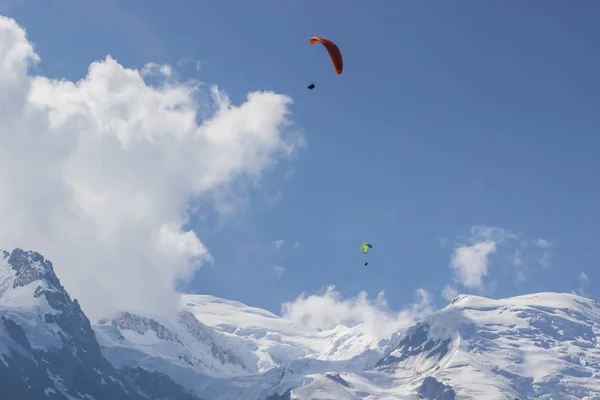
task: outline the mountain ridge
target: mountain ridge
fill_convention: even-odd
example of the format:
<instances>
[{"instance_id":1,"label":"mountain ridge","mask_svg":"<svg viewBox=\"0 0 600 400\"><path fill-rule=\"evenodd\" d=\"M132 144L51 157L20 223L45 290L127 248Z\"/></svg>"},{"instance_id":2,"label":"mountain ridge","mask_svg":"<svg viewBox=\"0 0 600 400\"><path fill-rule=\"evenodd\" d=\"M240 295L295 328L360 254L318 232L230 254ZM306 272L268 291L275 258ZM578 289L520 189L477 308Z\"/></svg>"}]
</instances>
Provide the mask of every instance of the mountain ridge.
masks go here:
<instances>
[{"instance_id":1,"label":"mountain ridge","mask_svg":"<svg viewBox=\"0 0 600 400\"><path fill-rule=\"evenodd\" d=\"M183 388L178 386L166 375L133 367L117 371L103 355L90 322L81 309L77 300L72 300L54 272L52 263L38 253L17 248L11 252L3 251L0 266L0 350L2 361L0 365L0 386L4 395L12 399L58 399L62 400L111 398L116 400L169 399L202 400L197 396L193 395Z\"/></svg>"},{"instance_id":2,"label":"mountain ridge","mask_svg":"<svg viewBox=\"0 0 600 400\"><path fill-rule=\"evenodd\" d=\"M75 299L71 299L55 274L51 263L38 253L15 249L11 252L3 251L0 268L0 383L18 398L35 393L32 399L99 399L108 394L116 399L254 400L297 399L492 399L600 399L600 306L593 300L570 294L540 293L497 299L460 294L451 303L385 340L376 340L355 327L338 326L333 329L316 331L267 311L238 302L205 295L182 295L180 312L168 318L149 317L124 310L110 318L91 324ZM17 371L25 371L25 383Z\"/></svg>"}]
</instances>

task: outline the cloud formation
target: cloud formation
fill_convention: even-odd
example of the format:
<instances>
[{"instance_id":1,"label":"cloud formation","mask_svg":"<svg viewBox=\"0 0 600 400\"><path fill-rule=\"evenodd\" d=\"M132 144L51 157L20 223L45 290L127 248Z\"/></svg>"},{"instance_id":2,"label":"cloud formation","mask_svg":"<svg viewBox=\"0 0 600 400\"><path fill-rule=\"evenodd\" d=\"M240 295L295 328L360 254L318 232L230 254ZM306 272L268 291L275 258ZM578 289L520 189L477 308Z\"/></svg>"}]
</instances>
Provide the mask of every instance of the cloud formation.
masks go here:
<instances>
[{"instance_id":1,"label":"cloud formation","mask_svg":"<svg viewBox=\"0 0 600 400\"><path fill-rule=\"evenodd\" d=\"M194 59L190 57L180 57L177 62L178 66L186 66L184 65L192 64L197 71L199 71L202 65L202 62L198 60Z\"/></svg>"},{"instance_id":2,"label":"cloud formation","mask_svg":"<svg viewBox=\"0 0 600 400\"><path fill-rule=\"evenodd\" d=\"M467 246L461 246L455 249L452 258L451 266L456 276L456 280L464 286L468 288L480 288L482 285L482 278L487 275L488 271L489 255L496 251L496 243L492 241L483 241Z\"/></svg>"},{"instance_id":3,"label":"cloud formation","mask_svg":"<svg viewBox=\"0 0 600 400\"><path fill-rule=\"evenodd\" d=\"M535 245L543 250L541 255L540 255L538 260L540 265L543 269L549 268L551 264L550 257L550 249L554 246L550 241L540 238L535 241Z\"/></svg>"},{"instance_id":4,"label":"cloud formation","mask_svg":"<svg viewBox=\"0 0 600 400\"><path fill-rule=\"evenodd\" d=\"M581 272L578 277L579 283L579 287L575 290L571 292L573 293L584 297L588 296L587 295L588 277L588 275L583 272Z\"/></svg>"},{"instance_id":5,"label":"cloud formation","mask_svg":"<svg viewBox=\"0 0 600 400\"><path fill-rule=\"evenodd\" d=\"M210 107L198 103L201 86L196 82L180 82L174 76L171 66L150 64L139 70L126 68L109 56L90 65L86 76L76 82L29 75L29 65L40 61L24 31L14 20L0 16L0 188L0 247L10 249L17 247L37 250L53 261L60 279L93 320L119 309L143 312L166 312L177 303L176 286L190 277L201 264L212 260L211 255L193 231L186 228L192 201L210 201L219 211L230 212L230 202L220 200L233 198L241 182L254 182L283 158L290 157L303 142L300 136L289 130L289 97L271 92L251 92L241 105L233 105L224 93L213 87L209 92Z\"/></svg>"},{"instance_id":6,"label":"cloud formation","mask_svg":"<svg viewBox=\"0 0 600 400\"><path fill-rule=\"evenodd\" d=\"M366 291L361 291L356 297L344 299L334 286L330 285L322 294L315 294L311 295L301 294L296 300L282 304L282 309L281 313L283 317L303 324L313 329L321 329L325 330L334 328L338 325L343 325L351 327L361 324L363 331L380 339L389 338L392 334L408 327L421 318L433 311L433 306L430 294L425 289L417 289L416 294L416 302L399 311L393 311L389 307L383 291L379 293L374 300L369 299Z\"/></svg>"},{"instance_id":7,"label":"cloud formation","mask_svg":"<svg viewBox=\"0 0 600 400\"><path fill-rule=\"evenodd\" d=\"M550 241L543 239L528 240L524 234L516 234L502 228L477 225L471 228L469 237L455 246L451 257L450 268L453 274L453 283L445 286L441 295L447 300L452 300L459 292L457 288L461 287L484 295L494 288L494 284L486 282L486 278L489 274L493 256L503 256L505 264L513 268L515 283L521 283L526 281L532 258L544 268L549 266L550 250L553 246ZM502 246L503 252L499 255L499 250ZM534 249L530 248L533 243Z\"/></svg>"},{"instance_id":8,"label":"cloud formation","mask_svg":"<svg viewBox=\"0 0 600 400\"><path fill-rule=\"evenodd\" d=\"M505 239L514 237L515 236L500 228L480 226L476 226L471 229L471 236L468 240L469 244L461 245L455 248L452 257L450 266L453 271L455 282L469 289L481 289L483 286L483 278L488 274L489 260L490 255L495 252L498 244L502 243Z\"/></svg>"}]
</instances>

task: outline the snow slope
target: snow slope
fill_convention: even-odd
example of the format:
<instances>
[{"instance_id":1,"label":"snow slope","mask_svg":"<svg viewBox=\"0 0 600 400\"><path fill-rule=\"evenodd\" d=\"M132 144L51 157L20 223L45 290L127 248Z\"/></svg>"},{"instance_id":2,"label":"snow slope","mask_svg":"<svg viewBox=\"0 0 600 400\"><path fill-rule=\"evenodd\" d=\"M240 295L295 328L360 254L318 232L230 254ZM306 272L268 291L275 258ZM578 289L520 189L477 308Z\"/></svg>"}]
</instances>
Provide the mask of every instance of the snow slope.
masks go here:
<instances>
[{"instance_id":1,"label":"snow slope","mask_svg":"<svg viewBox=\"0 0 600 400\"><path fill-rule=\"evenodd\" d=\"M458 296L452 303L386 340L379 341L363 332L360 325L352 327L339 326L327 331L314 331L264 310L211 296L185 295L181 297L181 311L168 319L137 315L125 311L92 327L76 302L70 298L54 274L51 263L38 254L17 249L0 258L0 383L17 395L36 389L34 398L91 398L92 393L113 398L236 400L289 400L462 399L575 399L600 400L600 306L592 300L569 294L542 293L495 300L469 295ZM85 380L76 377L78 371L85 371Z\"/></svg>"},{"instance_id":2,"label":"snow slope","mask_svg":"<svg viewBox=\"0 0 600 400\"><path fill-rule=\"evenodd\" d=\"M494 300L473 296L459 296L445 309L430 318L432 329L440 329L440 334L455 337L455 352L447 366L436 375L452 383L455 388L474 397L500 398L509 393L515 397L538 398L555 398L559 394L562 399L590 397L600 399L600 307L594 301L573 295L549 293L540 293L499 300Z\"/></svg>"},{"instance_id":3,"label":"snow slope","mask_svg":"<svg viewBox=\"0 0 600 400\"><path fill-rule=\"evenodd\" d=\"M445 308L429 316L404 332L398 332L388 340L378 342L360 332L360 326L351 328L339 326L329 331L315 332L263 310L247 306L241 303L202 295L182 295L182 308L191 313L209 330L225 342L238 344L228 348L232 351L242 352L247 360L254 360L255 364L243 373L231 369L194 388L206 399L238 399L257 400L276 395L297 399L412 399L420 398L460 399L600 399L600 307L594 301L569 294L542 293L497 300L461 295Z\"/></svg>"},{"instance_id":4,"label":"snow slope","mask_svg":"<svg viewBox=\"0 0 600 400\"><path fill-rule=\"evenodd\" d=\"M0 315L18 321L23 328L33 348L57 348L61 346L61 338L64 334L55 322L48 321L44 324L39 324L39 319L44 319L45 315L56 315L59 311L51 306L46 297L40 294L45 293L60 293L62 286L54 278L51 264L47 264L44 259L30 254L22 256L26 259L21 261L18 257L13 257L16 265L13 267L9 262L11 254L3 250L0 260L0 294L1 304ZM23 266L23 261L27 262Z\"/></svg>"},{"instance_id":5,"label":"snow slope","mask_svg":"<svg viewBox=\"0 0 600 400\"><path fill-rule=\"evenodd\" d=\"M359 329L340 326L325 332L311 332L304 327L265 311L236 302L210 296L184 295L182 299L182 310L175 318L168 320L145 317L124 312L110 320L103 321L94 327L105 356L117 367L138 366L167 374L176 382L208 399L262 399L274 393L279 393L302 384L307 380L303 375L331 371L359 371L369 364L373 366L382 353L364 351L374 344Z\"/></svg>"},{"instance_id":6,"label":"snow slope","mask_svg":"<svg viewBox=\"0 0 600 400\"><path fill-rule=\"evenodd\" d=\"M303 359L319 361L333 361L346 360L363 355L366 349L376 347L376 339L362 332L360 325L352 328L340 325L329 331L311 331L304 326L282 318L268 311L248 306L238 302L205 295L182 295L182 307L208 326L230 337L235 337L253 351L259 359L258 370L262 372L275 367L286 366L290 363ZM323 365L317 361L315 365Z\"/></svg>"},{"instance_id":7,"label":"snow slope","mask_svg":"<svg viewBox=\"0 0 600 400\"><path fill-rule=\"evenodd\" d=\"M450 386L461 398L512 399L518 398L539 399L600 399L600 308L594 301L573 295L550 293L541 293L498 300L493 300L475 296L458 296L450 305L410 328L408 334L396 335L386 345L385 354L374 369L396 377L395 385L416 388L426 375Z\"/></svg>"},{"instance_id":8,"label":"snow slope","mask_svg":"<svg viewBox=\"0 0 600 400\"><path fill-rule=\"evenodd\" d=\"M202 400L174 382L168 376L134 366L117 371L103 355L91 325L76 300L72 300L54 273L52 263L36 252L15 249L11 252L0 251L0 386L1 398L37 400L46 399L62 400L81 399L91 400L106 398L117 400L142 400L161 399Z\"/></svg>"},{"instance_id":9,"label":"snow slope","mask_svg":"<svg viewBox=\"0 0 600 400\"><path fill-rule=\"evenodd\" d=\"M215 332L197 320L191 313L183 311L172 320L160 320L141 316L125 312L110 320L104 321L95 327L96 335L106 357L117 367L130 366L139 366L146 369L166 373L179 383L193 390L198 390L207 384L211 378L252 375L257 373L256 357L236 341Z\"/></svg>"}]
</instances>

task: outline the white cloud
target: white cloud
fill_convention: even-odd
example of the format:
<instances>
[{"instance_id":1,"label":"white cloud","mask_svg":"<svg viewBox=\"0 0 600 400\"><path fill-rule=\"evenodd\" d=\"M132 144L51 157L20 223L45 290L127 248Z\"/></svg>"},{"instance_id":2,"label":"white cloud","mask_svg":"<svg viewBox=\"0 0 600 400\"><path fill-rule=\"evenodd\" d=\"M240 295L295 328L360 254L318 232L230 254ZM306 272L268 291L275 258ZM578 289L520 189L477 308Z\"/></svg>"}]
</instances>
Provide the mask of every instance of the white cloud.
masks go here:
<instances>
[{"instance_id":1,"label":"white cloud","mask_svg":"<svg viewBox=\"0 0 600 400\"><path fill-rule=\"evenodd\" d=\"M510 261L512 265L516 267L515 275L514 276L516 282L521 283L525 282L526 278L525 273L527 269L527 265L524 260L523 255L523 250L515 250L512 257Z\"/></svg>"},{"instance_id":2,"label":"white cloud","mask_svg":"<svg viewBox=\"0 0 600 400\"><path fill-rule=\"evenodd\" d=\"M535 245L543 250L541 255L538 260L539 263L542 269L547 269L551 264L550 260L551 256L549 249L553 248L554 244L545 239L539 238L535 240Z\"/></svg>"},{"instance_id":3,"label":"white cloud","mask_svg":"<svg viewBox=\"0 0 600 400\"><path fill-rule=\"evenodd\" d=\"M156 75L161 75L165 77L171 77L173 73L172 67L169 65L164 65L166 64L161 65L151 62L145 65L140 72L140 76L144 77Z\"/></svg>"},{"instance_id":4,"label":"white cloud","mask_svg":"<svg viewBox=\"0 0 600 400\"><path fill-rule=\"evenodd\" d=\"M533 241L534 245L542 250L542 254L531 249L531 242L522 234L512 233L505 229L496 227L475 226L470 229L471 235L464 241L455 247L449 267L453 270L453 279L455 284L477 291L481 294L490 293L496 285L492 282L485 282L485 278L489 275L492 255L496 259L501 257L506 265L512 266L515 270L508 272L513 274L516 283L526 282L530 261L535 260L545 267L549 265L551 242L543 239L537 239ZM504 251L498 251L502 247Z\"/></svg>"},{"instance_id":5,"label":"white cloud","mask_svg":"<svg viewBox=\"0 0 600 400\"><path fill-rule=\"evenodd\" d=\"M471 229L472 236L469 241L473 244L457 246L454 250L451 261L451 267L454 273L454 278L456 282L468 288L475 289L481 289L483 285L483 278L488 274L489 256L496 251L496 247L505 237L505 231L501 229L476 226Z\"/></svg>"},{"instance_id":6,"label":"white cloud","mask_svg":"<svg viewBox=\"0 0 600 400\"><path fill-rule=\"evenodd\" d=\"M587 296L587 290L588 280L588 275L583 272L581 272L578 278L579 280L579 287L575 290L572 292L581 296Z\"/></svg>"},{"instance_id":7,"label":"white cloud","mask_svg":"<svg viewBox=\"0 0 600 400\"><path fill-rule=\"evenodd\" d=\"M516 250L513 255L512 259L511 260L512 264L518 267L524 266L525 265L524 261L522 257L522 253L520 250Z\"/></svg>"},{"instance_id":8,"label":"white cloud","mask_svg":"<svg viewBox=\"0 0 600 400\"><path fill-rule=\"evenodd\" d=\"M498 244L504 243L510 240L516 240L520 239L524 235L513 233L503 228L496 227L492 227L480 225L476 225L470 228L470 235L467 242L474 243L485 241L492 242Z\"/></svg>"},{"instance_id":9,"label":"white cloud","mask_svg":"<svg viewBox=\"0 0 600 400\"><path fill-rule=\"evenodd\" d=\"M282 246L284 242L283 240L275 240L273 243L274 247L275 245L276 250L279 250Z\"/></svg>"},{"instance_id":10,"label":"white cloud","mask_svg":"<svg viewBox=\"0 0 600 400\"><path fill-rule=\"evenodd\" d=\"M442 292L442 297L447 300L451 301L459 295L459 294L458 290L454 287L448 284L444 287L444 288Z\"/></svg>"},{"instance_id":11,"label":"white cloud","mask_svg":"<svg viewBox=\"0 0 600 400\"><path fill-rule=\"evenodd\" d=\"M195 69L199 71L202 65L202 62L198 60L194 59L190 57L180 57L177 62L178 66L183 66L189 64L193 64Z\"/></svg>"},{"instance_id":12,"label":"white cloud","mask_svg":"<svg viewBox=\"0 0 600 400\"><path fill-rule=\"evenodd\" d=\"M541 238L537 238L539 239L536 239L535 243L538 247L546 249L552 247L552 243L547 240Z\"/></svg>"},{"instance_id":13,"label":"white cloud","mask_svg":"<svg viewBox=\"0 0 600 400\"><path fill-rule=\"evenodd\" d=\"M488 256L496 250L496 243L487 241L483 241L469 246L462 246L455 249L451 262L451 266L454 270L457 281L467 288L481 288L483 283L483 277L488 274Z\"/></svg>"},{"instance_id":14,"label":"white cloud","mask_svg":"<svg viewBox=\"0 0 600 400\"><path fill-rule=\"evenodd\" d=\"M294 244L293 250L294 248L294 250L299 248L300 246L300 244L297 240Z\"/></svg>"},{"instance_id":15,"label":"white cloud","mask_svg":"<svg viewBox=\"0 0 600 400\"><path fill-rule=\"evenodd\" d=\"M281 266L274 266L273 269L278 280L279 279L280 279L285 271L285 268Z\"/></svg>"},{"instance_id":16,"label":"white cloud","mask_svg":"<svg viewBox=\"0 0 600 400\"><path fill-rule=\"evenodd\" d=\"M42 76L29 76L28 64L39 60L23 31L12 19L0 17L0 184L0 246L9 249L16 247L38 250L54 262L59 277L71 295L77 298L88 315L94 319L118 309L163 312L176 304L176 286L187 279L204 262L212 257L194 232L185 229L191 201L211 201L218 210L231 211L231 200L242 182L254 182L280 160L294 154L302 138L288 131L290 98L271 92L252 92L240 106L232 105L226 95L215 88L210 92L213 114L201 115L197 98L199 87L198 83L174 81L171 67L150 64L140 71L126 68L109 56L90 65L87 75L77 82L51 80ZM142 73L154 75L152 87L145 82Z\"/></svg>"},{"instance_id":17,"label":"white cloud","mask_svg":"<svg viewBox=\"0 0 600 400\"><path fill-rule=\"evenodd\" d=\"M313 329L321 328L325 330L334 328L338 325L343 325L351 327L363 323L363 331L381 339L388 338L392 334L411 325L417 320L432 312L432 300L428 292L423 289L417 290L415 303L400 311L394 311L389 308L383 292L380 292L375 300L368 299L366 292L362 291L354 298L344 299L333 285L327 288L323 294L317 294L308 296L301 294L295 301L282 304L282 317L307 325Z\"/></svg>"}]
</instances>

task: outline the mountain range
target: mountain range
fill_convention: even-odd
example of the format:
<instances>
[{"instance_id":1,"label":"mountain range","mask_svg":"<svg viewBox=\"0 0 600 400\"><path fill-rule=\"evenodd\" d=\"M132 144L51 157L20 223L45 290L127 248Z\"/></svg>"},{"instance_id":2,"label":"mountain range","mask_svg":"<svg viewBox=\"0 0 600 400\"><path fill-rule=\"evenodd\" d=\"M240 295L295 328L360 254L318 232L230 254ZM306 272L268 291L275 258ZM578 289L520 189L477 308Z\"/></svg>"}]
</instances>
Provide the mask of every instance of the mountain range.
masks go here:
<instances>
[{"instance_id":1,"label":"mountain range","mask_svg":"<svg viewBox=\"0 0 600 400\"><path fill-rule=\"evenodd\" d=\"M478 399L575 399L600 400L600 306L592 300L571 294L541 293L502 299L492 299L471 295L460 295L444 308L432 313L409 328L379 341L365 333L361 325L349 327L340 325L331 330L314 330L261 309L207 295L182 295L180 309L175 315L158 318L123 310L112 317L92 324L75 299L71 298L56 275L52 263L36 251L15 250L0 252L0 389L3 399L168 400L289 400Z\"/></svg>"}]
</instances>

